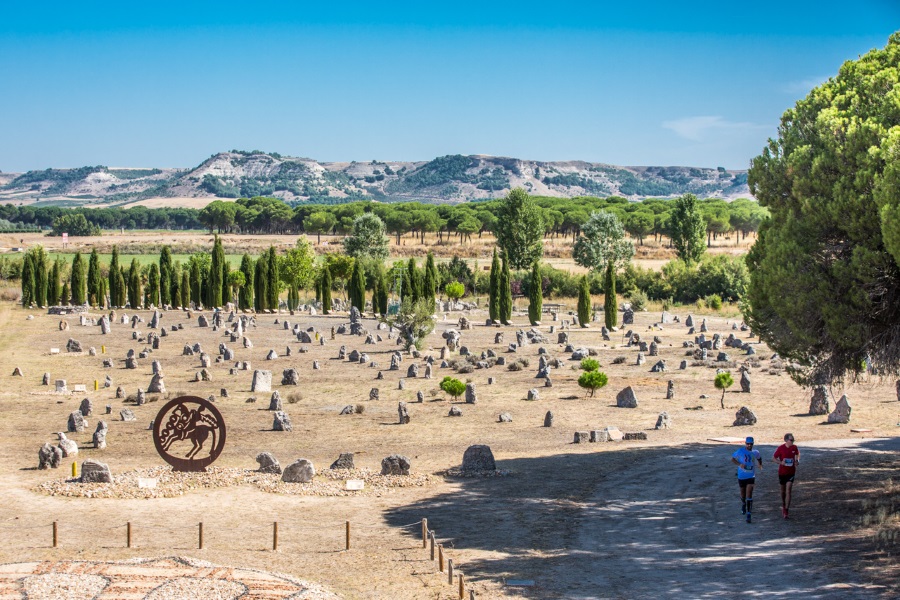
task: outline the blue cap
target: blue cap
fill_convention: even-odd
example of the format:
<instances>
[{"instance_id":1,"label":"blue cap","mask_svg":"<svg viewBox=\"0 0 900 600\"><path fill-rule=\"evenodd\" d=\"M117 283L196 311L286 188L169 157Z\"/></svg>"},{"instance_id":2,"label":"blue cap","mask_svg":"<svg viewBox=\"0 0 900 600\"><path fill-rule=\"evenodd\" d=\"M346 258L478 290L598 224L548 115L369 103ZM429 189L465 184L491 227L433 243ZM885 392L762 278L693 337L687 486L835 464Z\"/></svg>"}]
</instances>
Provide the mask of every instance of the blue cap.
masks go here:
<instances>
[{"instance_id":1,"label":"blue cap","mask_svg":"<svg viewBox=\"0 0 900 600\"><path fill-rule=\"evenodd\" d=\"M745 443L750 444L754 444L754 438L748 436L745 441Z\"/></svg>"}]
</instances>

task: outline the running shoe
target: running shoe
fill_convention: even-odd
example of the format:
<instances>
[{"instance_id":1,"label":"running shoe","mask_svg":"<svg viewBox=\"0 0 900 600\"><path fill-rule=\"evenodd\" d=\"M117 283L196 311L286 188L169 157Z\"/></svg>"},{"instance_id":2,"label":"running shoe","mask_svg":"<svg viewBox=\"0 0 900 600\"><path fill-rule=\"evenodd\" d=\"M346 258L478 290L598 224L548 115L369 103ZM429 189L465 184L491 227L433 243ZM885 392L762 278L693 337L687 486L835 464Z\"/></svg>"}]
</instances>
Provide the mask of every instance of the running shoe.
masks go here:
<instances>
[{"instance_id":1,"label":"running shoe","mask_svg":"<svg viewBox=\"0 0 900 600\"><path fill-rule=\"evenodd\" d=\"M747 510L746 503L744 502L742 502L741 514L744 515L746 514Z\"/></svg>"},{"instance_id":2,"label":"running shoe","mask_svg":"<svg viewBox=\"0 0 900 600\"><path fill-rule=\"evenodd\" d=\"M789 519L789 513L787 508L784 508L783 511L783 517L785 520Z\"/></svg>"},{"instance_id":3,"label":"running shoe","mask_svg":"<svg viewBox=\"0 0 900 600\"><path fill-rule=\"evenodd\" d=\"M751 523L751 513L747 513L746 517L746 521L748 524Z\"/></svg>"}]
</instances>

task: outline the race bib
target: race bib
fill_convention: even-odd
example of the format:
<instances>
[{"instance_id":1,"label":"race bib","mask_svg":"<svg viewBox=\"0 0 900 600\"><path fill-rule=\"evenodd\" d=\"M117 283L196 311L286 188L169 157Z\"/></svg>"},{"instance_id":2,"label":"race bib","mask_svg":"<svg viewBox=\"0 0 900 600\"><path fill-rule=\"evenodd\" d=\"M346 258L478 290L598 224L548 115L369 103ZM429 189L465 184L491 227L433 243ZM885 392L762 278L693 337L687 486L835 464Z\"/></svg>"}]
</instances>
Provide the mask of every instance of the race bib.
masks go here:
<instances>
[{"instance_id":1,"label":"race bib","mask_svg":"<svg viewBox=\"0 0 900 600\"><path fill-rule=\"evenodd\" d=\"M750 463L745 463L742 468L746 471L752 471L754 470L754 466L752 462Z\"/></svg>"},{"instance_id":2,"label":"race bib","mask_svg":"<svg viewBox=\"0 0 900 600\"><path fill-rule=\"evenodd\" d=\"M792 458L788 458L784 459L784 466L793 466L794 462Z\"/></svg>"}]
</instances>

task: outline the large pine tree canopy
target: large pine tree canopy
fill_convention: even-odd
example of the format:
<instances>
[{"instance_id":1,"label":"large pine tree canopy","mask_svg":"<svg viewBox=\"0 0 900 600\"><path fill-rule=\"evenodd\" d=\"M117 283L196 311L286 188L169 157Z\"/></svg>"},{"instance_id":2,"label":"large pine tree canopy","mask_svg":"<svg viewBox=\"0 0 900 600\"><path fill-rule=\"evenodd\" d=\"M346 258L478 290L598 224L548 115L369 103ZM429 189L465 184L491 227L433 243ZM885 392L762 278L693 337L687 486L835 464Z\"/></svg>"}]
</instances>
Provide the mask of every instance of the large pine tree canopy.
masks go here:
<instances>
[{"instance_id":1,"label":"large pine tree canopy","mask_svg":"<svg viewBox=\"0 0 900 600\"><path fill-rule=\"evenodd\" d=\"M748 258L752 276L745 314L755 333L784 357L801 365L793 374L800 383L837 381L862 371L867 363L884 373L896 373L900 364L900 143L900 34L894 33L883 50L874 50L841 66L838 75L816 88L783 115L777 136L752 163L748 178L752 193L772 212Z\"/></svg>"}]
</instances>

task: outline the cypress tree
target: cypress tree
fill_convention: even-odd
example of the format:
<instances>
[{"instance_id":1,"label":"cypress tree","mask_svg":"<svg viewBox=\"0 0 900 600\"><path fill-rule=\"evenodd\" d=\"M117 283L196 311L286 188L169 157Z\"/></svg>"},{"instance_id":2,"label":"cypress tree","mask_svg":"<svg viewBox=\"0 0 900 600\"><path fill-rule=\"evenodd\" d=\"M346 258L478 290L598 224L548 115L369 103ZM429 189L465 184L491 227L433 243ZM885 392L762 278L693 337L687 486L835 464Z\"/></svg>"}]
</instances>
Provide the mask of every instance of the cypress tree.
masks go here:
<instances>
[{"instance_id":1,"label":"cypress tree","mask_svg":"<svg viewBox=\"0 0 900 600\"><path fill-rule=\"evenodd\" d=\"M243 254L240 270L244 275L245 281L244 287L240 288L238 302L240 310L250 310L253 303L254 279L254 270L252 260L248 254Z\"/></svg>"},{"instance_id":2,"label":"cypress tree","mask_svg":"<svg viewBox=\"0 0 900 600\"><path fill-rule=\"evenodd\" d=\"M423 289L421 273L417 268L414 258L410 258L408 264L408 273L410 286L410 297L414 303L423 297Z\"/></svg>"},{"instance_id":3,"label":"cypress tree","mask_svg":"<svg viewBox=\"0 0 900 600\"><path fill-rule=\"evenodd\" d=\"M410 279L409 273L408 269L404 269L402 273L401 284L400 300L402 301L409 298L412 298L413 290L413 285Z\"/></svg>"},{"instance_id":4,"label":"cypress tree","mask_svg":"<svg viewBox=\"0 0 900 600\"><path fill-rule=\"evenodd\" d=\"M100 267L99 258L96 248L93 248L89 258L87 280L87 299L89 304L93 306L98 306L102 305L102 291L101 282L102 276Z\"/></svg>"},{"instance_id":5,"label":"cypress tree","mask_svg":"<svg viewBox=\"0 0 900 600\"><path fill-rule=\"evenodd\" d=\"M222 293L223 287L224 263L224 251L220 239L215 235L214 245L211 258L211 262L210 279L209 283L210 287L210 308L221 307L223 297Z\"/></svg>"},{"instance_id":6,"label":"cypress tree","mask_svg":"<svg viewBox=\"0 0 900 600\"><path fill-rule=\"evenodd\" d=\"M428 252L424 271L423 286L423 297L430 302L431 306L434 307L437 290L438 275L434 260L433 252Z\"/></svg>"},{"instance_id":7,"label":"cypress tree","mask_svg":"<svg viewBox=\"0 0 900 600\"><path fill-rule=\"evenodd\" d=\"M22 275L22 305L26 307L30 306L34 300L34 269L32 256L30 254L26 254L23 264Z\"/></svg>"},{"instance_id":8,"label":"cypress tree","mask_svg":"<svg viewBox=\"0 0 900 600\"><path fill-rule=\"evenodd\" d=\"M192 262L190 270L190 294L191 300L198 308L202 303L202 278L199 264L196 260Z\"/></svg>"},{"instance_id":9,"label":"cypress tree","mask_svg":"<svg viewBox=\"0 0 900 600\"><path fill-rule=\"evenodd\" d=\"M181 303L181 276L175 272L174 265L169 272L170 276L170 284L169 288L170 292L170 305L177 308ZM163 287L166 286L161 287L161 294Z\"/></svg>"},{"instance_id":10,"label":"cypress tree","mask_svg":"<svg viewBox=\"0 0 900 600\"><path fill-rule=\"evenodd\" d=\"M255 294L255 308L256 312L261 312L267 309L268 294L267 287L267 253L264 252L255 262L255 280L256 285Z\"/></svg>"},{"instance_id":11,"label":"cypress tree","mask_svg":"<svg viewBox=\"0 0 900 600\"><path fill-rule=\"evenodd\" d=\"M171 254L171 250L169 246L164 246L161 251L159 261L160 301L163 306L177 304L177 295L173 293L172 289L175 284L176 280L174 276Z\"/></svg>"},{"instance_id":12,"label":"cypress tree","mask_svg":"<svg viewBox=\"0 0 900 600\"><path fill-rule=\"evenodd\" d=\"M120 307L122 306L118 303L120 296L118 285L118 280L120 271L119 258L117 246L113 246L111 260L109 270L109 293L112 305L115 307Z\"/></svg>"},{"instance_id":13,"label":"cypress tree","mask_svg":"<svg viewBox=\"0 0 900 600\"><path fill-rule=\"evenodd\" d=\"M611 261L607 266L606 272L604 309L605 315L605 323L607 328L611 329L617 326L618 309L617 304L615 274L614 266Z\"/></svg>"},{"instance_id":14,"label":"cypress tree","mask_svg":"<svg viewBox=\"0 0 900 600\"><path fill-rule=\"evenodd\" d=\"M48 285L48 304L52 306L60 304L61 294L61 287L60 276L61 262L58 258L54 263L50 271L50 275Z\"/></svg>"},{"instance_id":15,"label":"cypress tree","mask_svg":"<svg viewBox=\"0 0 900 600\"><path fill-rule=\"evenodd\" d=\"M316 279L314 283L315 293L315 299L316 303L321 302L322 294L322 274L320 273Z\"/></svg>"},{"instance_id":16,"label":"cypress tree","mask_svg":"<svg viewBox=\"0 0 900 600\"><path fill-rule=\"evenodd\" d=\"M509 265L504 253L501 259L501 269L499 281L499 315L502 324L509 325L512 313L512 297L511 293Z\"/></svg>"},{"instance_id":17,"label":"cypress tree","mask_svg":"<svg viewBox=\"0 0 900 600\"><path fill-rule=\"evenodd\" d=\"M322 298L323 314L330 314L332 307L332 299L331 295L332 287L332 278L329 267L325 265L323 273L322 286Z\"/></svg>"},{"instance_id":18,"label":"cypress tree","mask_svg":"<svg viewBox=\"0 0 900 600\"><path fill-rule=\"evenodd\" d=\"M180 298L181 307L187 309L190 305L191 283L189 270L185 267L182 271L181 277Z\"/></svg>"},{"instance_id":19,"label":"cypress tree","mask_svg":"<svg viewBox=\"0 0 900 600\"><path fill-rule=\"evenodd\" d=\"M75 255L72 265L71 284L72 300L74 305L78 306L83 305L87 301L86 294L86 284L83 263L80 252Z\"/></svg>"},{"instance_id":20,"label":"cypress tree","mask_svg":"<svg viewBox=\"0 0 900 600\"><path fill-rule=\"evenodd\" d=\"M125 306L127 299L126 273L124 267L120 267L116 285L117 289L117 305L121 307Z\"/></svg>"},{"instance_id":21,"label":"cypress tree","mask_svg":"<svg viewBox=\"0 0 900 600\"><path fill-rule=\"evenodd\" d=\"M500 281L501 267L497 249L495 248L493 254L490 273L489 284L489 316L492 322L497 323L500 319Z\"/></svg>"},{"instance_id":22,"label":"cypress tree","mask_svg":"<svg viewBox=\"0 0 900 600\"><path fill-rule=\"evenodd\" d=\"M222 293L223 305L228 303L232 301L233 294L232 289L229 283L229 277L231 270L227 260L223 264L223 282Z\"/></svg>"},{"instance_id":23,"label":"cypress tree","mask_svg":"<svg viewBox=\"0 0 900 600\"><path fill-rule=\"evenodd\" d=\"M383 272L379 272L377 276L378 286L378 307L377 311L383 316L387 316L388 304L388 286Z\"/></svg>"},{"instance_id":24,"label":"cypress tree","mask_svg":"<svg viewBox=\"0 0 900 600\"><path fill-rule=\"evenodd\" d=\"M47 293L48 271L46 264L46 256L42 247L38 246L35 253L34 260L34 293L35 303L39 306L43 307L47 305Z\"/></svg>"},{"instance_id":25,"label":"cypress tree","mask_svg":"<svg viewBox=\"0 0 900 600\"><path fill-rule=\"evenodd\" d=\"M156 306L160 306L160 274L159 269L156 263L152 263L149 272L147 293L149 302L147 303L148 309L150 305Z\"/></svg>"},{"instance_id":26,"label":"cypress tree","mask_svg":"<svg viewBox=\"0 0 900 600\"><path fill-rule=\"evenodd\" d=\"M541 321L542 305L542 282L539 264L536 260L532 267L531 275L529 283L529 307L528 312L531 325L535 326Z\"/></svg>"},{"instance_id":27,"label":"cypress tree","mask_svg":"<svg viewBox=\"0 0 900 600\"><path fill-rule=\"evenodd\" d=\"M108 283L105 278L101 278L101 302L100 307L105 309L106 303L107 291Z\"/></svg>"},{"instance_id":28,"label":"cypress tree","mask_svg":"<svg viewBox=\"0 0 900 600\"><path fill-rule=\"evenodd\" d=\"M268 308L275 311L279 311L279 278L277 257L275 247L271 245L268 254L268 261L266 265L267 280L267 302Z\"/></svg>"},{"instance_id":29,"label":"cypress tree","mask_svg":"<svg viewBox=\"0 0 900 600\"><path fill-rule=\"evenodd\" d=\"M136 259L133 259L128 274L128 301L132 310L135 310L142 305L142 295L140 273L140 268ZM74 285L73 287L73 295L74 293Z\"/></svg>"},{"instance_id":30,"label":"cypress tree","mask_svg":"<svg viewBox=\"0 0 900 600\"><path fill-rule=\"evenodd\" d=\"M66 305L70 304L71 298L70 294L69 283L65 282L62 287L61 298L61 304Z\"/></svg>"},{"instance_id":31,"label":"cypress tree","mask_svg":"<svg viewBox=\"0 0 900 600\"><path fill-rule=\"evenodd\" d=\"M581 282L579 288L577 307L578 318L580 326L585 328L589 326L591 315L591 302L589 286L587 276L582 276Z\"/></svg>"}]
</instances>

